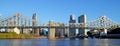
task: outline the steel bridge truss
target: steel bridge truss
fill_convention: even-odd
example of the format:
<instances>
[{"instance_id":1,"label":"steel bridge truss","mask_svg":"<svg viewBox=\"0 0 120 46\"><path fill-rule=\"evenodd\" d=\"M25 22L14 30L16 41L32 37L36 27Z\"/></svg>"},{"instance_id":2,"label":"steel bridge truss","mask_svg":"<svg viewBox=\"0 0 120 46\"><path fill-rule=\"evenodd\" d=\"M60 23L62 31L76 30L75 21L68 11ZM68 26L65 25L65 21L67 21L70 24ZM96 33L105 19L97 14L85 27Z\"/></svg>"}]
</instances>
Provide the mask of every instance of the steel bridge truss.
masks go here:
<instances>
[{"instance_id":1,"label":"steel bridge truss","mask_svg":"<svg viewBox=\"0 0 120 46\"><path fill-rule=\"evenodd\" d=\"M100 28L98 29L107 28L112 28L119 27L119 24L113 21L105 16L102 16L98 18L89 22L83 23L54 23L54 26L52 27L67 27L80 28L85 28L83 27L90 28ZM32 28L33 24L32 26L34 19L31 19L18 13L12 16L9 16L5 18L0 21L0 27L6 27L10 26L8 27L21 26L27 26L25 27L31 26ZM36 28L37 26L40 27L50 27L48 22L46 23L47 22L36 21ZM58 24L62 24L62 26L57 26Z\"/></svg>"}]
</instances>

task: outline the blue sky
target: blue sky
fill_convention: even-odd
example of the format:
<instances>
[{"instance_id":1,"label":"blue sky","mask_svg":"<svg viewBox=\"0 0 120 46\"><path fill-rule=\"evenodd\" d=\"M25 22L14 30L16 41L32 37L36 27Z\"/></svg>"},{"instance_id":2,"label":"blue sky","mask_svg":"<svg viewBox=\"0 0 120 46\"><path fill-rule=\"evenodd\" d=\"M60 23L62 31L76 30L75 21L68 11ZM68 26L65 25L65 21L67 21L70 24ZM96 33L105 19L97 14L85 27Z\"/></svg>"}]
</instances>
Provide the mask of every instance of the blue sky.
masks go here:
<instances>
[{"instance_id":1,"label":"blue sky","mask_svg":"<svg viewBox=\"0 0 120 46\"><path fill-rule=\"evenodd\" d=\"M71 14L75 14L76 20L77 22L78 16L79 16L83 14L86 14L87 16L87 21L90 21L95 19L101 16L105 15L111 19L119 23L120 23L120 19L119 21L120 15L120 0L0 0L0 13L2 16L2 18L4 18L8 16L13 15L18 12L22 14L23 15L28 16L26 17L32 18L32 14L35 13L37 13L37 17L38 21L48 22L50 20L54 20L56 22L63 22L67 23L69 20L69 18Z\"/></svg>"}]
</instances>

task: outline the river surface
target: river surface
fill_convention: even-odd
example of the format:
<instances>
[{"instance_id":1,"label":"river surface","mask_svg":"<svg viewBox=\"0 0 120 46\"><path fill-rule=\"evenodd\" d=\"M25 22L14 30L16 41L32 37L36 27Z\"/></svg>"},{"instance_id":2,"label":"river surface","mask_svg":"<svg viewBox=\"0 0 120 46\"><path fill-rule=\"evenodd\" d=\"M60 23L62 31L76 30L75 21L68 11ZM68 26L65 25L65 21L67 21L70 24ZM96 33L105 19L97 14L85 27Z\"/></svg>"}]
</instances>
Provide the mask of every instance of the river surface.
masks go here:
<instances>
[{"instance_id":1,"label":"river surface","mask_svg":"<svg viewBox=\"0 0 120 46\"><path fill-rule=\"evenodd\" d=\"M120 39L76 39L78 38L72 39L67 38L61 39L50 39L46 38L43 38L39 39L0 39L0 46L120 46Z\"/></svg>"}]
</instances>

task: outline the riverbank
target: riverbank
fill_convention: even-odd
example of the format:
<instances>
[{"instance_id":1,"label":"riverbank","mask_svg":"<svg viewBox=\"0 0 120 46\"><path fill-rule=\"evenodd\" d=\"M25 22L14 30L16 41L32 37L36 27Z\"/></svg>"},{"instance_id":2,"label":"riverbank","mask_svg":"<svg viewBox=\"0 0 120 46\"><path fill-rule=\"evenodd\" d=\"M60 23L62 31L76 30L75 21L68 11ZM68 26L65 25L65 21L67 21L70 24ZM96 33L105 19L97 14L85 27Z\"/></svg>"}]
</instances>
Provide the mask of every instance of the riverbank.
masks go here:
<instances>
[{"instance_id":1,"label":"riverbank","mask_svg":"<svg viewBox=\"0 0 120 46\"><path fill-rule=\"evenodd\" d=\"M32 37L35 39L44 38L49 38L46 36L40 36L36 37Z\"/></svg>"},{"instance_id":2,"label":"riverbank","mask_svg":"<svg viewBox=\"0 0 120 46\"><path fill-rule=\"evenodd\" d=\"M8 33L0 33L0 39L24 39L33 38L33 35L29 34L20 34Z\"/></svg>"}]
</instances>

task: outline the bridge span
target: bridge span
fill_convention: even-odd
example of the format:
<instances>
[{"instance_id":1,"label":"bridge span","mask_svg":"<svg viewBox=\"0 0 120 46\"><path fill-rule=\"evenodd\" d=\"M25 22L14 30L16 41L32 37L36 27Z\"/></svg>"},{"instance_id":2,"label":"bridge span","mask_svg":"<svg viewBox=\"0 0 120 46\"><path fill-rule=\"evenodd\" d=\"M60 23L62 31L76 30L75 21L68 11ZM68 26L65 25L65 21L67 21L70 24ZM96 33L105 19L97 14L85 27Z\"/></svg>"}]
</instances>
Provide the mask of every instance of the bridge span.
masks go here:
<instances>
[{"instance_id":1,"label":"bridge span","mask_svg":"<svg viewBox=\"0 0 120 46\"><path fill-rule=\"evenodd\" d=\"M48 28L49 37L52 38L56 37L55 36L55 31L56 33L55 29L58 28L63 29L68 31L69 28L71 28L83 30L82 35L86 35L86 29L112 29L120 27L120 24L113 21L105 16L102 16L94 20L87 22L86 21L86 15L83 15L81 18L82 21L79 23L58 23L53 21L45 22L39 21L35 18L37 17L36 14L37 13L34 13L32 19L22 15L19 13L14 14L16 15L9 16L3 19L1 19L0 24L0 28L11 29L15 28L16 27L19 29L29 29L30 28L34 30L34 34L36 34L36 36L39 36L39 32L41 29L42 28Z\"/></svg>"}]
</instances>

